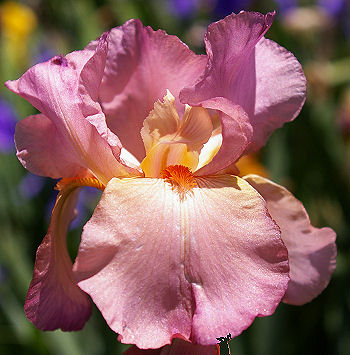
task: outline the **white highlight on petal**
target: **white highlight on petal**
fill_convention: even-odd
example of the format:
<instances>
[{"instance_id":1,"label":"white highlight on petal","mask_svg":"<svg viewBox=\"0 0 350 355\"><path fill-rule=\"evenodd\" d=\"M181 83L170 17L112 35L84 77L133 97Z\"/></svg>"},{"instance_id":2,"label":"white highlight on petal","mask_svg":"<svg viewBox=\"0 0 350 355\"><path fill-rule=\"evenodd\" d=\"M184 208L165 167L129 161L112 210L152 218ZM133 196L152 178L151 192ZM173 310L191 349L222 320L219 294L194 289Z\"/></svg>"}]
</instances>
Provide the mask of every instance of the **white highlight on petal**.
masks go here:
<instances>
[{"instance_id":1,"label":"white highlight on petal","mask_svg":"<svg viewBox=\"0 0 350 355\"><path fill-rule=\"evenodd\" d=\"M124 147L121 149L120 158L121 160L127 163L127 165L132 166L136 166L136 167L140 165L140 163L135 156L126 149Z\"/></svg>"},{"instance_id":2,"label":"white highlight on petal","mask_svg":"<svg viewBox=\"0 0 350 355\"><path fill-rule=\"evenodd\" d=\"M222 134L220 133L216 133L218 134L213 134L208 141L209 142L206 142L201 150L199 157L199 161L196 170L198 170L209 163L217 153L219 150L222 144Z\"/></svg>"}]
</instances>

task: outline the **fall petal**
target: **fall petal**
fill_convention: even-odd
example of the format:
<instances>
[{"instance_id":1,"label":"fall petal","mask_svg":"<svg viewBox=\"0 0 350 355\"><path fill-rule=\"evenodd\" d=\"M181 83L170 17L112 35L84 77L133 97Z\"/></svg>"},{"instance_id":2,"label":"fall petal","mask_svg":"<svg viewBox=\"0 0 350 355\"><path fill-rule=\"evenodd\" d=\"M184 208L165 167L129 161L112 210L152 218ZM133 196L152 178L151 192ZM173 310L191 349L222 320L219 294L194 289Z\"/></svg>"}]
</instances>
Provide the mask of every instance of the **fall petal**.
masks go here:
<instances>
[{"instance_id":1,"label":"fall petal","mask_svg":"<svg viewBox=\"0 0 350 355\"><path fill-rule=\"evenodd\" d=\"M42 330L53 330L59 328L66 331L77 330L81 329L90 316L91 310L91 304L89 298L76 284L72 270L72 264L66 248L66 236L67 230L71 221L74 216L74 210L77 198L77 191L72 192L65 194L59 193L53 212L51 222L47 233L37 251L33 277L28 292L25 304L25 312L28 319L38 328Z\"/></svg>"},{"instance_id":2,"label":"fall petal","mask_svg":"<svg viewBox=\"0 0 350 355\"><path fill-rule=\"evenodd\" d=\"M88 95L93 94L94 88L85 88L85 95L82 94L82 80L90 84L94 79L87 80L86 77L94 75L92 70L85 69L89 72L84 74L83 61L88 67L97 62L102 66L104 62L103 57L106 57L107 45L104 38L94 53L88 49L88 53L81 51L72 53L66 57L58 56L47 62L38 64L27 71L20 79L6 83L7 87L14 92L26 99L52 121L62 141L71 147L70 151L74 152L73 161L79 160L82 167L91 170L95 176L105 183L114 176L128 175L122 165L114 156L115 151L94 124L90 123L96 114L97 103L92 104L93 98L87 99ZM97 70L95 79L99 81L99 74ZM105 119L101 116L98 120Z\"/></svg>"},{"instance_id":3,"label":"fall petal","mask_svg":"<svg viewBox=\"0 0 350 355\"><path fill-rule=\"evenodd\" d=\"M283 302L298 305L303 304L310 301L321 293L328 284L336 265L336 257L335 232L329 228L316 228L311 225L308 215L301 202L296 199L288 190L266 179L256 175L249 175L243 178L250 183L263 197L266 201L269 212L281 229L281 236L288 250L290 266L290 275L291 279Z\"/></svg>"},{"instance_id":4,"label":"fall petal","mask_svg":"<svg viewBox=\"0 0 350 355\"><path fill-rule=\"evenodd\" d=\"M230 333L234 336L239 334L250 325L255 317L272 314L284 294L289 280L287 252L281 239L279 229L269 215L259 194L240 178L227 175L205 179L197 178L197 185L183 195L169 183L161 179L113 179L107 186L91 219L84 228L82 239L74 267L79 286L91 296L112 329L119 334L122 342L135 344L140 348L157 348L169 344L174 334L203 345L213 345L217 343L216 338Z\"/></svg>"},{"instance_id":5,"label":"fall petal","mask_svg":"<svg viewBox=\"0 0 350 355\"><path fill-rule=\"evenodd\" d=\"M160 30L154 31L149 27L144 27L139 20L130 20L120 27L111 30L109 38L109 48L104 78L101 85L100 96L103 107L107 117L108 126L120 139L123 145L129 151L140 161L144 158L145 153L140 134L143 122L153 108L154 103L158 100L163 98L168 88L176 98L182 88L196 81L203 71L206 63L206 57L196 55L183 43L175 36L171 36ZM180 102L176 101L177 108L181 107Z\"/></svg>"},{"instance_id":6,"label":"fall petal","mask_svg":"<svg viewBox=\"0 0 350 355\"><path fill-rule=\"evenodd\" d=\"M86 170L81 165L79 159L75 159L75 154L70 145L62 137L58 132L54 124L45 115L37 114L26 118L18 122L16 126L15 139L17 151L17 156L25 168L36 175L46 176L57 179L63 176L69 177L86 175Z\"/></svg>"}]
</instances>

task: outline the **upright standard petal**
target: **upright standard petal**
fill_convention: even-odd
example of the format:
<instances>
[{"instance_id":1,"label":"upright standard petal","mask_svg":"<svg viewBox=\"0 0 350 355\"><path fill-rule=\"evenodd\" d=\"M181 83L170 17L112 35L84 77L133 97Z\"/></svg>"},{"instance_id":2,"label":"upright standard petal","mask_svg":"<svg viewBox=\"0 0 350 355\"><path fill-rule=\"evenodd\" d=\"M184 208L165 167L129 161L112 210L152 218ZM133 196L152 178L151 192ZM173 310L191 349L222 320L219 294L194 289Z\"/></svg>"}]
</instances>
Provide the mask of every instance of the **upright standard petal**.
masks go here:
<instances>
[{"instance_id":1,"label":"upright standard petal","mask_svg":"<svg viewBox=\"0 0 350 355\"><path fill-rule=\"evenodd\" d=\"M38 328L42 330L52 330L60 328L65 331L78 330L82 328L89 317L91 312L91 304L89 298L76 284L72 270L72 264L66 248L66 236L69 225L74 215L74 209L76 204L77 196L76 186L74 184L69 187L62 190L58 195L52 216L48 232L37 250L33 278L30 284L25 304L25 312L28 319Z\"/></svg>"},{"instance_id":2,"label":"upright standard petal","mask_svg":"<svg viewBox=\"0 0 350 355\"><path fill-rule=\"evenodd\" d=\"M257 150L265 144L271 133L285 123L293 120L299 113L305 101L306 95L306 79L300 64L293 54L274 42L263 37L256 45L255 53L256 89L255 87L256 99L254 113L251 117L251 120L254 131L253 142L249 150Z\"/></svg>"},{"instance_id":3,"label":"upright standard petal","mask_svg":"<svg viewBox=\"0 0 350 355\"><path fill-rule=\"evenodd\" d=\"M85 225L74 269L79 286L90 295L112 329L119 334L122 342L135 344L140 348L158 348L170 343L172 337L176 335L203 345L213 345L217 343L216 338L230 333L234 336L239 334L250 325L256 316L263 316L272 314L284 294L289 280L287 251L280 237L279 229L269 215L261 196L243 180L229 175L207 178L179 179L173 183L170 169L166 181L159 179L114 179L108 184L91 220ZM190 185L183 194L179 193L181 182ZM180 173L187 170L178 168Z\"/></svg>"},{"instance_id":4,"label":"upright standard petal","mask_svg":"<svg viewBox=\"0 0 350 355\"><path fill-rule=\"evenodd\" d=\"M227 99L218 97L201 103L201 106L210 109L218 111L221 124L222 143L218 152L208 164L204 166L195 173L198 175L209 175L217 173L228 167L237 161L241 156L251 141L252 135L252 129L247 115L243 109L238 105L234 105L229 101Z\"/></svg>"},{"instance_id":5,"label":"upright standard petal","mask_svg":"<svg viewBox=\"0 0 350 355\"><path fill-rule=\"evenodd\" d=\"M94 52L90 50L71 53L68 57L58 56L47 62L38 64L31 68L19 80L6 83L7 87L14 92L26 99L47 117L51 120L55 127L60 140L68 147L73 162L79 160L82 167L90 169L97 178L105 184L114 176L123 176L128 175L127 170L116 158L116 150L103 135L100 126L89 121L94 121L93 116L99 114L99 121L104 120L104 114L95 112L98 104L92 101L97 97L91 97L95 88L85 87L85 96L82 91L82 81L88 84L101 79L100 71L96 70L96 66L104 66L107 49L106 37L102 37L99 44ZM90 70L91 66L94 66L94 70Z\"/></svg>"},{"instance_id":6,"label":"upright standard petal","mask_svg":"<svg viewBox=\"0 0 350 355\"><path fill-rule=\"evenodd\" d=\"M252 185L263 197L266 201L269 212L278 225L281 229L281 237L288 250L290 267L290 282L286 293L283 300L284 302L296 305L300 305L310 301L321 293L326 287L336 266L336 257L335 232L329 228L316 228L311 225L308 215L301 202L296 199L290 192L283 187L257 175L247 175L244 179Z\"/></svg>"},{"instance_id":7,"label":"upright standard petal","mask_svg":"<svg viewBox=\"0 0 350 355\"><path fill-rule=\"evenodd\" d=\"M198 105L202 102L217 97L223 97L228 99L235 104L242 106L249 115L253 112L255 100L255 91L254 91L256 80L254 66L255 66L254 49L256 45L272 24L274 13L269 13L265 15L259 13L249 12L242 12L238 14L231 14L224 19L214 23L209 26L205 37L205 42L208 59L207 65L204 76L191 88L187 88L181 91L180 98L182 102L185 102L192 106Z\"/></svg>"},{"instance_id":8,"label":"upright standard petal","mask_svg":"<svg viewBox=\"0 0 350 355\"><path fill-rule=\"evenodd\" d=\"M195 106L215 97L223 97L228 99L232 104L241 106L248 116L254 132L253 140L247 151L257 149L264 145L271 132L285 123L294 119L300 111L305 99L306 81L300 64L292 54L272 41L266 40L263 36L272 24L274 13L269 13L265 15L251 12L242 12L237 15L233 14L209 26L205 40L208 57L208 63L204 76L196 85L182 90L180 94L180 100L190 105Z\"/></svg>"},{"instance_id":9,"label":"upright standard petal","mask_svg":"<svg viewBox=\"0 0 350 355\"><path fill-rule=\"evenodd\" d=\"M145 153L140 134L143 122L153 108L154 103L165 96L167 88L177 98L180 90L184 87L193 84L205 69L206 57L194 54L190 49L175 36L167 35L163 30L154 31L149 27L144 27L139 20L130 20L120 27L111 30L109 38L109 48L105 72L100 91L100 99L107 117L108 126L120 139L123 145L129 151L140 161L144 158ZM176 100L177 109L182 113L184 109L180 110L180 102Z\"/></svg>"},{"instance_id":10,"label":"upright standard petal","mask_svg":"<svg viewBox=\"0 0 350 355\"><path fill-rule=\"evenodd\" d=\"M254 49L256 44L272 24L273 14L262 15L258 13L242 12L237 15L233 14L209 26L205 39L208 61L205 73L201 79L194 86L183 89L180 93L181 102L194 106L198 105L220 111L223 140L222 146L217 155L209 165L201 170L201 174L211 174L221 170L235 162L248 147L251 142L253 129L251 119L254 110L255 100L255 89L256 83Z\"/></svg>"}]
</instances>

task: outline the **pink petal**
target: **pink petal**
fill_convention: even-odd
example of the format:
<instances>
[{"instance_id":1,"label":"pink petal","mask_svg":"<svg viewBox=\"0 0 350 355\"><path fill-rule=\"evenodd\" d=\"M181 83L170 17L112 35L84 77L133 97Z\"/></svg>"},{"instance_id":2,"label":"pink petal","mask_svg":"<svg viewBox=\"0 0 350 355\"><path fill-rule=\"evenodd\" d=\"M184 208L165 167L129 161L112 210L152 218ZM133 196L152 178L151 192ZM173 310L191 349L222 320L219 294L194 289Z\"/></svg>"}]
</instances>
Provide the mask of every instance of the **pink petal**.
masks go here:
<instances>
[{"instance_id":1,"label":"pink petal","mask_svg":"<svg viewBox=\"0 0 350 355\"><path fill-rule=\"evenodd\" d=\"M256 71L256 100L254 113L251 117L251 121L254 128L253 146L249 149L258 149L265 144L268 138L273 131L281 126L286 122L292 121L299 113L305 101L306 93L306 80L301 65L292 53L270 40L263 38L257 43L255 51Z\"/></svg>"},{"instance_id":2,"label":"pink petal","mask_svg":"<svg viewBox=\"0 0 350 355\"><path fill-rule=\"evenodd\" d=\"M204 345L213 345L217 343L216 338L230 333L235 337L250 325L256 316L264 316L272 314L284 294L289 280L287 251L280 237L279 229L269 215L259 194L243 180L237 177L227 175L197 179L197 185L184 197L162 179L113 179L107 186L91 220L85 225L74 269L80 287L91 296L111 328L120 335L122 342L135 344L140 348L158 348L169 343L174 335Z\"/></svg>"},{"instance_id":3,"label":"pink petal","mask_svg":"<svg viewBox=\"0 0 350 355\"><path fill-rule=\"evenodd\" d=\"M192 106L198 105L203 101L217 97L224 97L236 104L240 105L249 114L253 111L255 102L255 91L251 90L255 88L255 75L254 68L255 62L254 49L256 45L272 24L274 13L269 13L265 15L259 13L243 11L236 15L232 14L220 21L211 24L208 28L205 38L206 49L208 57L208 61L205 73L202 79L193 87L182 90L180 96L180 100Z\"/></svg>"},{"instance_id":4,"label":"pink petal","mask_svg":"<svg viewBox=\"0 0 350 355\"><path fill-rule=\"evenodd\" d=\"M109 39L109 48L105 73L101 87L100 95L102 104L107 117L108 127L119 137L125 148L129 151L140 161L144 158L145 154L140 133L144 120L152 109L155 102L165 96L167 88L177 99L180 89L194 82L201 74L205 67L206 57L195 54L175 36L171 36L160 30L154 31L149 27L144 27L139 20L130 20L123 25L112 30ZM176 100L177 106L180 106L180 102Z\"/></svg>"},{"instance_id":5,"label":"pink petal","mask_svg":"<svg viewBox=\"0 0 350 355\"><path fill-rule=\"evenodd\" d=\"M76 157L70 146L57 131L55 126L45 115L37 114L26 118L18 122L16 126L15 139L17 151L17 156L25 168L31 172L38 175L46 176L57 179L63 176L68 177L82 176L86 174L86 170L80 165L80 161Z\"/></svg>"},{"instance_id":6,"label":"pink petal","mask_svg":"<svg viewBox=\"0 0 350 355\"><path fill-rule=\"evenodd\" d=\"M252 138L252 128L250 120L255 104L255 67L254 48L256 44L272 24L273 14L264 15L257 13L242 12L237 15L233 14L209 26L205 39L208 61L204 77L192 88L183 89L180 94L180 101L193 106L199 105L221 111L221 123L223 134L223 142L220 151L210 164L201 170L200 174L211 174L221 170L235 162L247 148Z\"/></svg>"},{"instance_id":7,"label":"pink petal","mask_svg":"<svg viewBox=\"0 0 350 355\"><path fill-rule=\"evenodd\" d=\"M94 94L95 87L90 87L94 81L101 80L101 72L95 68L99 65L104 67L107 48L107 42L103 36L95 52L90 50L71 53L68 57L58 56L47 62L38 64L30 69L19 80L5 83L9 89L26 99L47 117L51 120L55 127L60 140L70 147L73 162L79 161L81 166L91 170L95 176L105 184L114 176L126 175L123 166L115 159L116 150L103 135L102 129L97 129L98 124L92 124L88 121L104 121L104 117L98 103L90 96ZM84 91L84 84L88 85Z\"/></svg>"},{"instance_id":8,"label":"pink petal","mask_svg":"<svg viewBox=\"0 0 350 355\"><path fill-rule=\"evenodd\" d=\"M234 104L241 106L248 116L254 132L252 144L247 150L257 149L263 145L273 130L294 119L300 111L305 99L305 78L300 65L293 55L286 50L270 40L266 40L263 36L272 24L274 13L263 14L248 12L242 12L237 15L233 14L209 26L205 40L208 57L207 67L203 78L192 87L188 87L180 92L180 101L193 106L201 105L204 101L223 96Z\"/></svg>"},{"instance_id":9,"label":"pink petal","mask_svg":"<svg viewBox=\"0 0 350 355\"><path fill-rule=\"evenodd\" d=\"M205 346L191 343L184 340L176 338L173 341L171 345L167 345L159 349L140 349L135 346L133 346L123 353L123 355L219 355L219 353L216 346Z\"/></svg>"},{"instance_id":10,"label":"pink petal","mask_svg":"<svg viewBox=\"0 0 350 355\"><path fill-rule=\"evenodd\" d=\"M228 100L224 98L218 97L213 99L202 102L201 106L207 108L221 111L219 115L220 116L222 131L222 144L220 149L211 162L200 169L196 173L196 175L207 175L214 174L226 168L238 160L249 144L252 136L252 128L249 122L248 116L240 106L234 105Z\"/></svg>"},{"instance_id":11,"label":"pink petal","mask_svg":"<svg viewBox=\"0 0 350 355\"><path fill-rule=\"evenodd\" d=\"M281 229L283 242L284 242L288 250L290 266L290 275L291 279L283 302L298 305L303 304L310 301L321 293L329 283L332 274L336 266L336 257L335 232L329 228L316 228L311 225L308 215L301 202L296 199L288 190L266 179L256 175L249 175L244 178L263 196L266 201L269 212Z\"/></svg>"},{"instance_id":12,"label":"pink petal","mask_svg":"<svg viewBox=\"0 0 350 355\"><path fill-rule=\"evenodd\" d=\"M28 292L25 304L25 312L28 319L38 328L42 330L52 330L60 328L65 331L78 330L82 328L89 317L91 312L91 304L89 298L76 284L72 270L72 264L66 248L66 235L68 227L74 215L74 210L77 198L77 193L73 192L69 196L60 193L57 199L53 212L51 221L48 232L42 242L37 251L33 277Z\"/></svg>"}]
</instances>

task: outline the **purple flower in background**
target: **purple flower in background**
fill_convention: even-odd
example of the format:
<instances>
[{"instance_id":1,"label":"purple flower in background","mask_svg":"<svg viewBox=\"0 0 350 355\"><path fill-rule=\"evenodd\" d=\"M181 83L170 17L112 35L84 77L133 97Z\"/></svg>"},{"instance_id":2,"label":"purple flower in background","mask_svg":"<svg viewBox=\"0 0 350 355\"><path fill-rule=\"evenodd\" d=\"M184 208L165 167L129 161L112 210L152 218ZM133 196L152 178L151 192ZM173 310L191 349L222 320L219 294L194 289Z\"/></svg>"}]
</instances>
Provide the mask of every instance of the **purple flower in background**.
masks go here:
<instances>
[{"instance_id":1,"label":"purple flower in background","mask_svg":"<svg viewBox=\"0 0 350 355\"><path fill-rule=\"evenodd\" d=\"M346 37L350 38L350 2L347 0L318 0L318 5L322 7L324 11L336 20L340 25Z\"/></svg>"},{"instance_id":2,"label":"purple flower in background","mask_svg":"<svg viewBox=\"0 0 350 355\"><path fill-rule=\"evenodd\" d=\"M91 216L92 208L97 203L98 199L101 194L100 191L89 187L83 187L80 192L76 207L76 218L72 222L69 229L74 229L80 227L87 222L87 219ZM50 183L54 186L57 182L57 180L37 175L31 173L27 173L22 179L18 187L22 198L29 200L36 197L44 188L46 184ZM46 206L46 212L47 220L50 221L52 210L54 206L57 195L57 191L53 189Z\"/></svg>"},{"instance_id":3,"label":"purple flower in background","mask_svg":"<svg viewBox=\"0 0 350 355\"><path fill-rule=\"evenodd\" d=\"M6 101L0 97L0 152L4 153L8 153L14 151L14 136L16 121L16 114L14 110L10 104Z\"/></svg>"},{"instance_id":4,"label":"purple flower in background","mask_svg":"<svg viewBox=\"0 0 350 355\"><path fill-rule=\"evenodd\" d=\"M40 45L36 54L33 59L33 65L43 62L46 62L57 54L54 50L46 45Z\"/></svg>"},{"instance_id":5,"label":"purple flower in background","mask_svg":"<svg viewBox=\"0 0 350 355\"><path fill-rule=\"evenodd\" d=\"M198 0L169 0L169 3L170 11L174 14L180 17L188 17L196 13L198 10L200 6L200 1Z\"/></svg>"},{"instance_id":6,"label":"purple flower in background","mask_svg":"<svg viewBox=\"0 0 350 355\"><path fill-rule=\"evenodd\" d=\"M298 6L298 1L296 0L275 0L275 1L278 6L278 12L281 14L283 14L288 11Z\"/></svg>"},{"instance_id":7,"label":"purple flower in background","mask_svg":"<svg viewBox=\"0 0 350 355\"><path fill-rule=\"evenodd\" d=\"M347 2L349 1L345 0L318 0L318 5L324 9L327 13L335 17L339 16L343 13L346 8Z\"/></svg>"},{"instance_id":8,"label":"purple flower in background","mask_svg":"<svg viewBox=\"0 0 350 355\"><path fill-rule=\"evenodd\" d=\"M318 17L323 26L326 25L326 22L333 23L340 27L347 37L350 37L350 2L347 0L316 0L310 5L314 6L302 6L301 2L297 0L274 0L278 6L278 11L282 16L288 13L294 12L292 10L298 11L305 10L312 11L312 13L318 13ZM300 19L300 12L296 17ZM334 22L330 21L333 20Z\"/></svg>"},{"instance_id":9,"label":"purple flower in background","mask_svg":"<svg viewBox=\"0 0 350 355\"><path fill-rule=\"evenodd\" d=\"M349 3L348 0L315 0L314 5L318 6L329 15L333 17L343 17L347 16L346 11L349 7ZM274 0L278 6L279 13L284 13L290 10L298 7L302 4L297 0Z\"/></svg>"},{"instance_id":10,"label":"purple flower in background","mask_svg":"<svg viewBox=\"0 0 350 355\"><path fill-rule=\"evenodd\" d=\"M79 195L76 207L77 215L70 225L70 229L73 229L81 227L85 224L91 215L92 211L93 211L92 206L96 205L101 195L101 191L94 188L87 186L81 188Z\"/></svg>"},{"instance_id":11,"label":"purple flower in background","mask_svg":"<svg viewBox=\"0 0 350 355\"><path fill-rule=\"evenodd\" d=\"M248 10L252 2L251 0L223 0L225 1L217 0L210 0L208 1L214 4L213 13L218 17L223 17L228 15L232 13L232 12L237 13L238 13L243 10Z\"/></svg>"},{"instance_id":12,"label":"purple flower in background","mask_svg":"<svg viewBox=\"0 0 350 355\"><path fill-rule=\"evenodd\" d=\"M39 194L42 190L45 184L45 183L48 179L45 177L40 176L29 173L27 173L22 179L19 185L19 190L22 197L28 200L33 198Z\"/></svg>"},{"instance_id":13,"label":"purple flower in background","mask_svg":"<svg viewBox=\"0 0 350 355\"><path fill-rule=\"evenodd\" d=\"M243 10L248 10L252 2L251 0L169 0L170 8L172 12L181 17L188 17L197 13L201 7L205 8L211 12L215 17L223 17L228 15L233 12L237 13Z\"/></svg>"}]
</instances>

